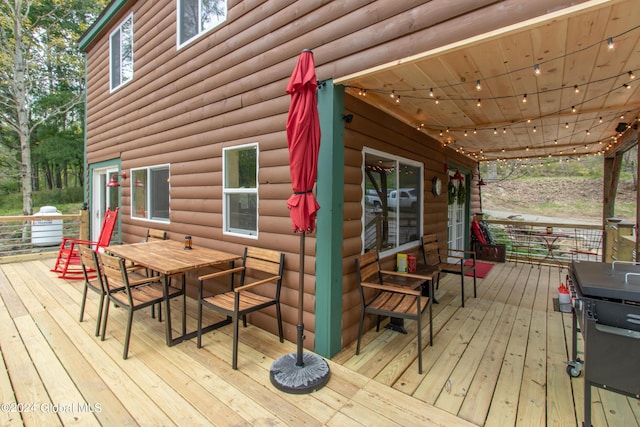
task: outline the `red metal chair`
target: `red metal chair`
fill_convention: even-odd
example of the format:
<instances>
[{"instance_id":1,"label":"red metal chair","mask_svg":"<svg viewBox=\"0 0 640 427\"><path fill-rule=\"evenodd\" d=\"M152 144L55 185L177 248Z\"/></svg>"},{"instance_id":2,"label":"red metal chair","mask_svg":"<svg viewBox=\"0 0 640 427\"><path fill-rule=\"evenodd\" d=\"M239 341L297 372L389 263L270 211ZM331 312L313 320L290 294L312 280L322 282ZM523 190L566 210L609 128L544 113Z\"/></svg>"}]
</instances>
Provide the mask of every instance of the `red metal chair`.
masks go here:
<instances>
[{"instance_id":1,"label":"red metal chair","mask_svg":"<svg viewBox=\"0 0 640 427\"><path fill-rule=\"evenodd\" d=\"M80 255L78 249L78 245L87 245L97 252L101 249L107 247L110 243L117 219L119 208L116 207L114 211L107 209L104 219L99 237L97 241L93 241L68 238L63 238L61 244L54 268L50 271L57 273L58 277L70 280L79 280L84 278ZM95 273L95 270L88 272Z\"/></svg>"}]
</instances>

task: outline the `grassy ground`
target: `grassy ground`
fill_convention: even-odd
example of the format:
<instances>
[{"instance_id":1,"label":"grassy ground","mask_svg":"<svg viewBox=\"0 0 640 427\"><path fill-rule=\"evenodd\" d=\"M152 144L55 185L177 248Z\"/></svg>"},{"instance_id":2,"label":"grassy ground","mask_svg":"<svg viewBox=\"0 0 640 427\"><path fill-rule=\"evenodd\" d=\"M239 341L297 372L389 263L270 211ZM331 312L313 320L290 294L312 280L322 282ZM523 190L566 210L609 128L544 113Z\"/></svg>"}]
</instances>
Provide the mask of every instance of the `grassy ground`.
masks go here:
<instances>
[{"instance_id":1,"label":"grassy ground","mask_svg":"<svg viewBox=\"0 0 640 427\"><path fill-rule=\"evenodd\" d=\"M33 212L37 213L42 206L54 206L63 214L77 214L83 203L83 192L82 188L69 188L71 189L42 191L34 192L33 199ZM22 215L22 195L18 193L16 194L9 194L0 196L0 216Z\"/></svg>"},{"instance_id":2,"label":"grassy ground","mask_svg":"<svg viewBox=\"0 0 640 427\"><path fill-rule=\"evenodd\" d=\"M602 220L603 183L602 178L530 178L490 183L482 188L482 209L506 212L512 212L516 214L533 214L561 218L585 220ZM620 180L616 197L615 216L626 221L635 222L636 208L636 191L631 180Z\"/></svg>"}]
</instances>

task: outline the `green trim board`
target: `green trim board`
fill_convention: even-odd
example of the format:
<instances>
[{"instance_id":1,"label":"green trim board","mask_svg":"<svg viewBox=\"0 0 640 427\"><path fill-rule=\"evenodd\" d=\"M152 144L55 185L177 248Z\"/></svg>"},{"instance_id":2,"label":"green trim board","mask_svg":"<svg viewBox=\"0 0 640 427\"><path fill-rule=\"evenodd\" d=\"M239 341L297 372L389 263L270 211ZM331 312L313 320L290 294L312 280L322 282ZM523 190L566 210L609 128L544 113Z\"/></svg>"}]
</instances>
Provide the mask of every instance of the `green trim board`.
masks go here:
<instances>
[{"instance_id":1,"label":"green trim board","mask_svg":"<svg viewBox=\"0 0 640 427\"><path fill-rule=\"evenodd\" d=\"M118 12L127 2L127 0L112 0L108 6L103 11L97 19L81 37L78 42L79 48L83 52L94 39L109 23Z\"/></svg>"},{"instance_id":2,"label":"green trim board","mask_svg":"<svg viewBox=\"0 0 640 427\"><path fill-rule=\"evenodd\" d=\"M316 244L316 279L315 338L314 349L316 353L329 358L337 354L342 349L342 335L343 259L342 261L344 190L344 123L342 119L344 108L344 86L334 86L332 80L328 80L319 86L318 95L318 106L320 119L321 135L317 181L317 197L320 207L317 217Z\"/></svg>"}]
</instances>

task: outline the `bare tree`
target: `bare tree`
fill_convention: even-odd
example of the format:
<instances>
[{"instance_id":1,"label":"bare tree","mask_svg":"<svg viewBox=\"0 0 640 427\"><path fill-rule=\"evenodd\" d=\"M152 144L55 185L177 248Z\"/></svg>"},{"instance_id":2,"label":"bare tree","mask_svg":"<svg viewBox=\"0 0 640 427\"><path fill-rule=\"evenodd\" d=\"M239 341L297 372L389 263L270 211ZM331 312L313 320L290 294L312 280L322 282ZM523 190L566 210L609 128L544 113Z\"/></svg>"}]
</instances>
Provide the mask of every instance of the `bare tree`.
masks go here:
<instances>
[{"instance_id":1,"label":"bare tree","mask_svg":"<svg viewBox=\"0 0 640 427\"><path fill-rule=\"evenodd\" d=\"M83 102L82 67L81 55L74 46L79 34L86 29L86 22L94 18L104 4L104 0L90 2L70 0L63 1L45 0L0 0L0 119L3 128L12 130L18 136L20 156L20 175L24 215L33 214L33 181L31 145L35 129L51 118L69 112ZM66 88L65 96L61 96L57 86ZM61 70L67 70L69 75L60 75Z\"/></svg>"}]
</instances>

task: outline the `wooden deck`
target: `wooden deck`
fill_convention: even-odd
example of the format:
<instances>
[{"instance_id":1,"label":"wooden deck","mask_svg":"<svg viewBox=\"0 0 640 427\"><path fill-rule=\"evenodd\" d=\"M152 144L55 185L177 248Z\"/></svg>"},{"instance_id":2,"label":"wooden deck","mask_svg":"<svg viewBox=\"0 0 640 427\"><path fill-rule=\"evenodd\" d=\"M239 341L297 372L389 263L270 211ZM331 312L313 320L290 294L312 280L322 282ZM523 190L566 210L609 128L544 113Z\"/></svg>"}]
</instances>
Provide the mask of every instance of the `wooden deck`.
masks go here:
<instances>
[{"instance_id":1,"label":"wooden deck","mask_svg":"<svg viewBox=\"0 0 640 427\"><path fill-rule=\"evenodd\" d=\"M495 426L571 426L582 425L584 405L584 383L582 377L571 379L566 372L566 362L571 356L572 315L553 310L559 283L565 280L568 271L555 266L542 266L509 262L496 265L486 278L478 281L478 299L467 298L465 308L460 308L459 276L447 276L436 293L440 304L434 306L434 346L424 349L424 375L417 375L413 329L405 336L386 330L377 334L374 329L368 332L364 342L368 343L357 357L353 345L333 359L341 365L478 425ZM592 388L592 425L597 426L638 426L640 418L640 401L601 389ZM473 294L471 278L465 280L465 295ZM428 328L423 326L423 344L428 338ZM579 335L579 357L582 357L582 343Z\"/></svg>"},{"instance_id":2,"label":"wooden deck","mask_svg":"<svg viewBox=\"0 0 640 427\"><path fill-rule=\"evenodd\" d=\"M119 309L111 309L106 341L102 342L94 335L97 295L90 293L84 322L78 322L82 282L61 280L48 271L54 259L47 259L0 264L0 349L5 369L0 370L0 425L192 425L390 426L521 425L576 426L582 418L582 379L570 379L565 371L572 316L554 311L553 300L562 272L557 268L508 263L497 265L486 279L478 280L478 299L468 298L464 309L460 307L458 276L444 278L437 293L440 303L434 306L434 346L424 349L425 373L418 376L413 322L407 322L408 336L387 330L367 332L361 354L355 357L353 344L330 361L331 377L327 386L309 395L293 395L277 391L268 380L271 363L283 354L295 352L295 342L279 343L276 336L251 326L240 331L239 371L231 370L231 327L226 327L203 336L203 349L197 349L194 340L169 348L164 343L164 325L142 312L135 315L129 359L122 360L125 313ZM638 426L640 407L637 400L594 388L592 411L595 426ZM197 313L193 299L188 304L190 314ZM473 294L467 278L467 295ZM194 318L189 317L189 328L194 327ZM423 332L428 339L428 323Z\"/></svg>"}]
</instances>

